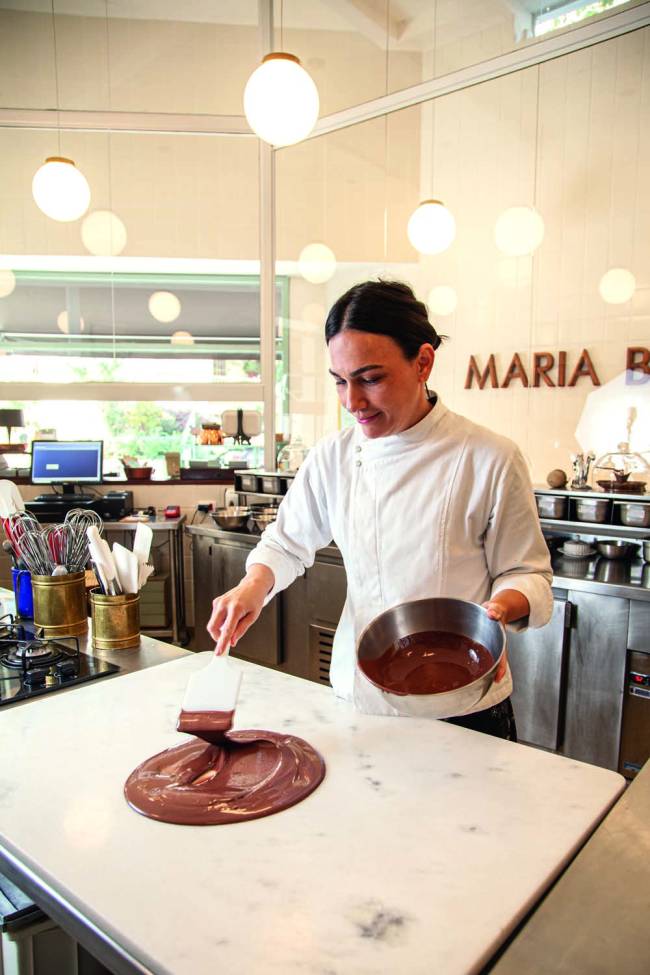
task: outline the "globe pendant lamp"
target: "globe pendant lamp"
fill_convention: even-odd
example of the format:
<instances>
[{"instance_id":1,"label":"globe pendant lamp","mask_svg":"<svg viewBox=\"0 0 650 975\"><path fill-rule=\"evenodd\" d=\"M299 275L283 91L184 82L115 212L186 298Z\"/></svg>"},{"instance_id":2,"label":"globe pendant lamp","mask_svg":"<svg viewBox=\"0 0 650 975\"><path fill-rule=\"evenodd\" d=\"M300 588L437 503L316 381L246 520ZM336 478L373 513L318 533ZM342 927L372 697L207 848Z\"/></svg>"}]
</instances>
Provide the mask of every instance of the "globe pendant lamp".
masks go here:
<instances>
[{"instance_id":1,"label":"globe pendant lamp","mask_svg":"<svg viewBox=\"0 0 650 975\"><path fill-rule=\"evenodd\" d=\"M440 253L447 249L454 240L456 233L456 222L454 216L444 205L440 200L429 199L422 202L413 213L408 221L407 232L409 240L415 249L422 254L431 255Z\"/></svg>"},{"instance_id":2,"label":"globe pendant lamp","mask_svg":"<svg viewBox=\"0 0 650 975\"><path fill-rule=\"evenodd\" d=\"M90 189L86 178L77 168L72 160L61 156L53 156L47 158L34 175L32 183L32 194L37 205L48 217L61 222L69 222L79 219L87 210L90 203Z\"/></svg>"},{"instance_id":3,"label":"globe pendant lamp","mask_svg":"<svg viewBox=\"0 0 650 975\"><path fill-rule=\"evenodd\" d=\"M295 144L308 136L317 121L319 110L319 97L316 85L297 57L289 53L275 52L265 56L261 64L249 78L244 91L244 111L249 124L258 137L269 144L280 147Z\"/></svg>"}]
</instances>

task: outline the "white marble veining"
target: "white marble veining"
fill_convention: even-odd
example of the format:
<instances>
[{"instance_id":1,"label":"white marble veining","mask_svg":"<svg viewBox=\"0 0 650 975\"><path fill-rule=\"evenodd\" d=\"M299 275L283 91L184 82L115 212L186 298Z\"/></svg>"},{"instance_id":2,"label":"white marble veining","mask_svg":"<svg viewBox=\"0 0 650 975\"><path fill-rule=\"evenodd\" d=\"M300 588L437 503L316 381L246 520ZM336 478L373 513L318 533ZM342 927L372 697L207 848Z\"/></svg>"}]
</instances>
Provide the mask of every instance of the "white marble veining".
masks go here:
<instances>
[{"instance_id":1,"label":"white marble veining","mask_svg":"<svg viewBox=\"0 0 650 975\"><path fill-rule=\"evenodd\" d=\"M305 738L321 752L328 766L324 784L303 802L275 816L228 826L186 827L150 821L130 810L123 797L123 783L134 767L151 754L182 741L174 726L189 673L206 664L206 653L34 701L1 715L3 759L0 775L0 845L37 874L42 881L153 972L180 975L267 973L271 975L374 975L385 972L469 974L482 966L623 789L623 779L613 773L435 721L360 715L322 686L241 662L244 677L235 726L293 732Z\"/></svg>"}]
</instances>

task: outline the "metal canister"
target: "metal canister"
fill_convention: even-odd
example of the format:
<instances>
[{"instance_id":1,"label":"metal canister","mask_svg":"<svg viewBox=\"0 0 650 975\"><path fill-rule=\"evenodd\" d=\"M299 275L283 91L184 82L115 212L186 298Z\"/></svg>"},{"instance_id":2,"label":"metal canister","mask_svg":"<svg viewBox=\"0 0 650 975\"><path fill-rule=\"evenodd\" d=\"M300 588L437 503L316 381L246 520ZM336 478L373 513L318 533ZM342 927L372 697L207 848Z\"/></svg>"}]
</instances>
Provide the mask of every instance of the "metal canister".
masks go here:
<instances>
[{"instance_id":1,"label":"metal canister","mask_svg":"<svg viewBox=\"0 0 650 975\"><path fill-rule=\"evenodd\" d=\"M84 571L57 576L32 574L32 582L34 621L35 626L42 628L46 638L80 635L88 631L88 622Z\"/></svg>"},{"instance_id":2,"label":"metal canister","mask_svg":"<svg viewBox=\"0 0 650 975\"><path fill-rule=\"evenodd\" d=\"M98 588L90 591L92 623L92 644L95 649L112 650L128 649L140 645L140 616L139 611L140 599L139 594L128 593L116 596L102 594Z\"/></svg>"}]
</instances>

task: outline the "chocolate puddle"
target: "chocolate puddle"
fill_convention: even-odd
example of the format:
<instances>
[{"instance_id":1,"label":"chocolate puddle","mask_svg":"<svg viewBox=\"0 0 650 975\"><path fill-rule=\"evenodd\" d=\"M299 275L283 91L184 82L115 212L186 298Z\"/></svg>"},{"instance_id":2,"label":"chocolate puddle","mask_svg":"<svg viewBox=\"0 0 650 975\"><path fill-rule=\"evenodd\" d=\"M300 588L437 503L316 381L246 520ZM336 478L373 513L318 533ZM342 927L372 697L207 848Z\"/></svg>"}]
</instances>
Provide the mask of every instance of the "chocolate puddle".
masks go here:
<instances>
[{"instance_id":1,"label":"chocolate puddle","mask_svg":"<svg viewBox=\"0 0 650 975\"><path fill-rule=\"evenodd\" d=\"M211 825L238 822L270 815L299 802L315 790L324 778L325 766L323 759L307 742L294 736L256 730L228 732L216 745L194 739L155 755L138 766L127 780L124 789L126 800L136 811L150 818L182 825Z\"/></svg>"},{"instance_id":2,"label":"chocolate puddle","mask_svg":"<svg viewBox=\"0 0 650 975\"><path fill-rule=\"evenodd\" d=\"M432 694L453 690L470 683L485 674L495 662L488 649L464 636L443 631L427 631L398 639L377 658L359 660L359 667L370 681L381 688L396 694Z\"/></svg>"}]
</instances>

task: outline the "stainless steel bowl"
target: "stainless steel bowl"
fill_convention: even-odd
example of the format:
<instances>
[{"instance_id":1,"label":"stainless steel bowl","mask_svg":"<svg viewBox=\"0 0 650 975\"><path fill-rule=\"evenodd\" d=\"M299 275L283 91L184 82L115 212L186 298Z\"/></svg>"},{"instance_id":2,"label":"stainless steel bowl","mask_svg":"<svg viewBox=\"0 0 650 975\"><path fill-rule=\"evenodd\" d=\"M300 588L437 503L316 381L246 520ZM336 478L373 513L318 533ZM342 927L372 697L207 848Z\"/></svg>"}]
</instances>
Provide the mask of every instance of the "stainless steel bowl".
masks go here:
<instances>
[{"instance_id":1,"label":"stainless steel bowl","mask_svg":"<svg viewBox=\"0 0 650 975\"><path fill-rule=\"evenodd\" d=\"M616 501L615 504L619 511L621 523L626 526L646 528L650 527L650 502L628 502Z\"/></svg>"},{"instance_id":2,"label":"stainless steel bowl","mask_svg":"<svg viewBox=\"0 0 650 975\"><path fill-rule=\"evenodd\" d=\"M614 560L605 557L598 559L595 571L595 577L598 581L618 585L629 584L631 576L631 566L621 560Z\"/></svg>"},{"instance_id":3,"label":"stainless steel bowl","mask_svg":"<svg viewBox=\"0 0 650 975\"><path fill-rule=\"evenodd\" d=\"M429 694L395 694L388 688L378 687L385 700L401 715L436 718L444 718L461 714L477 705L486 695L493 683L498 663L505 649L506 637L503 625L489 618L485 609L477 604L458 599L444 598L431 598L401 604L386 611L374 619L362 632L357 643L357 661L380 657L395 640L427 631L443 631L462 635L479 643L488 650L493 659L493 664L487 672L471 683L453 690ZM360 668L363 681L368 679Z\"/></svg>"},{"instance_id":4,"label":"stainless steel bowl","mask_svg":"<svg viewBox=\"0 0 650 975\"><path fill-rule=\"evenodd\" d=\"M599 498L575 498L576 512L576 516L579 521L603 523L607 520L610 508L610 503L608 499Z\"/></svg>"},{"instance_id":5,"label":"stainless steel bowl","mask_svg":"<svg viewBox=\"0 0 650 975\"><path fill-rule=\"evenodd\" d=\"M600 554L606 559L619 560L632 558L636 553L638 546L629 542L617 540L612 540L608 541L598 541L597 548Z\"/></svg>"},{"instance_id":6,"label":"stainless steel bowl","mask_svg":"<svg viewBox=\"0 0 650 975\"><path fill-rule=\"evenodd\" d=\"M251 515L251 519L256 530L262 533L267 526L275 521L277 517L277 509L274 509L273 513L262 514L254 513Z\"/></svg>"},{"instance_id":7,"label":"stainless steel bowl","mask_svg":"<svg viewBox=\"0 0 650 975\"><path fill-rule=\"evenodd\" d=\"M226 530L241 530L246 528L248 519L251 514L251 508L240 506L232 506L225 508L217 509L211 513L212 518L219 527Z\"/></svg>"},{"instance_id":8,"label":"stainless steel bowl","mask_svg":"<svg viewBox=\"0 0 650 975\"><path fill-rule=\"evenodd\" d=\"M565 519L567 514L567 497L555 495L536 495L536 500L538 513L541 518L561 519Z\"/></svg>"}]
</instances>

